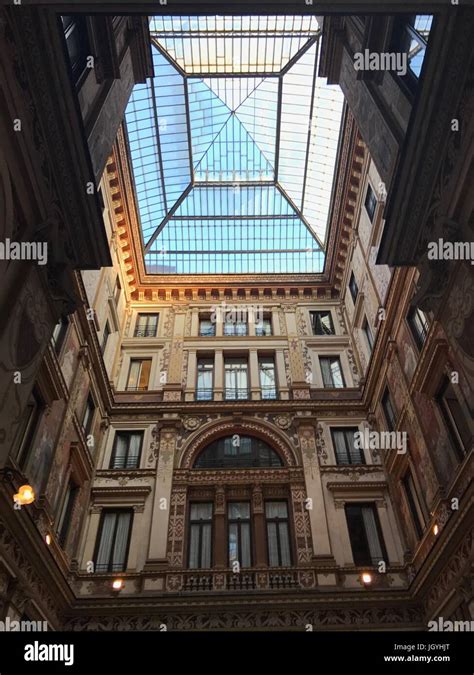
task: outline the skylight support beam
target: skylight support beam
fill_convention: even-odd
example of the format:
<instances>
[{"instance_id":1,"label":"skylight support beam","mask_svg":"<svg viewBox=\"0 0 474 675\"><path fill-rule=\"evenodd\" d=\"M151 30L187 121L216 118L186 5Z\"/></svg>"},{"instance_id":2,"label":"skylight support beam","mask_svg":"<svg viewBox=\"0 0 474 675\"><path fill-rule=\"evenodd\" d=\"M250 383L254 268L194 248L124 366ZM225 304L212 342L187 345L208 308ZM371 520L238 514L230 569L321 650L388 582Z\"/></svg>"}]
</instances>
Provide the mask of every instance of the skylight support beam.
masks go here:
<instances>
[{"instance_id":1,"label":"skylight support beam","mask_svg":"<svg viewBox=\"0 0 474 675\"><path fill-rule=\"evenodd\" d=\"M306 193L309 159L312 136L312 131L313 117L315 102L315 93L319 61L319 50L316 51L316 52L311 95L310 118L309 116L306 155L304 169L304 173L301 200L301 211L304 211L305 193Z\"/></svg>"},{"instance_id":2,"label":"skylight support beam","mask_svg":"<svg viewBox=\"0 0 474 675\"><path fill-rule=\"evenodd\" d=\"M158 158L160 170L160 175L162 187L164 204L166 213L168 209L164 171L160 139L160 135L159 124L154 86L154 81L151 81L150 86L151 92L153 113L153 117L156 135L158 152Z\"/></svg>"},{"instance_id":3,"label":"skylight support beam","mask_svg":"<svg viewBox=\"0 0 474 675\"><path fill-rule=\"evenodd\" d=\"M320 35L320 31L317 35L310 39L308 41L288 62L281 71L280 75L283 76L291 69L296 62L300 60L301 56L307 51L318 41Z\"/></svg>"},{"instance_id":4,"label":"skylight support beam","mask_svg":"<svg viewBox=\"0 0 474 675\"><path fill-rule=\"evenodd\" d=\"M319 238L319 237L312 229L307 220L304 216L300 209L295 205L293 201L282 187L277 182L276 189L280 191L280 192L289 203L319 245L322 251L325 251L324 245Z\"/></svg>"},{"instance_id":5,"label":"skylight support beam","mask_svg":"<svg viewBox=\"0 0 474 675\"><path fill-rule=\"evenodd\" d=\"M193 187L191 183L186 189L172 208L167 214L158 227L148 242L145 247L145 254L149 252L151 247L165 226L167 224L179 207L184 201L191 191Z\"/></svg>"},{"instance_id":6,"label":"skylight support beam","mask_svg":"<svg viewBox=\"0 0 474 675\"><path fill-rule=\"evenodd\" d=\"M277 120L276 137L275 141L276 145L275 156L275 184L279 183L278 182L279 163L280 151L280 146L281 124L282 99L283 93L283 78L279 77L278 101L277 104Z\"/></svg>"},{"instance_id":7,"label":"skylight support beam","mask_svg":"<svg viewBox=\"0 0 474 675\"><path fill-rule=\"evenodd\" d=\"M190 111L189 102L189 98L188 85L187 78L185 78L183 83L185 100L187 133L189 161L191 178L191 185L195 184L194 183L194 175L193 156L192 151L191 128Z\"/></svg>"}]
</instances>

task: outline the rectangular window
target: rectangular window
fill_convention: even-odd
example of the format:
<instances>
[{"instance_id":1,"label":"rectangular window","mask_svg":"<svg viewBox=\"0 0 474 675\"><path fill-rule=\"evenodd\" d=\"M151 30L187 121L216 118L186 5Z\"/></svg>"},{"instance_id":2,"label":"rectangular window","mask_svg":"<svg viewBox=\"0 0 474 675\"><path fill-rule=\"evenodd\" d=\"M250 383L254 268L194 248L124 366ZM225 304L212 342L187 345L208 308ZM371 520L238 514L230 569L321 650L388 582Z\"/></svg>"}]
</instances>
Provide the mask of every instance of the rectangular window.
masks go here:
<instances>
[{"instance_id":1,"label":"rectangular window","mask_svg":"<svg viewBox=\"0 0 474 675\"><path fill-rule=\"evenodd\" d=\"M412 334L419 350L421 350L425 342L429 329L429 325L427 317L425 313L417 307L412 307L409 311L407 318Z\"/></svg>"},{"instance_id":2,"label":"rectangular window","mask_svg":"<svg viewBox=\"0 0 474 675\"><path fill-rule=\"evenodd\" d=\"M448 377L444 377L440 387L437 393L436 399L439 406L453 447L459 461L463 461L464 457L472 448L472 436L467 418L453 386Z\"/></svg>"},{"instance_id":3,"label":"rectangular window","mask_svg":"<svg viewBox=\"0 0 474 675\"><path fill-rule=\"evenodd\" d=\"M330 311L311 311L310 314L311 323L313 334L321 336L328 335L334 335L335 333L331 313Z\"/></svg>"},{"instance_id":4,"label":"rectangular window","mask_svg":"<svg viewBox=\"0 0 474 675\"><path fill-rule=\"evenodd\" d=\"M432 15L411 15L399 18L395 23L395 31L394 47L396 50L407 54L408 66L408 75L416 81L420 76L425 55L433 18Z\"/></svg>"},{"instance_id":5,"label":"rectangular window","mask_svg":"<svg viewBox=\"0 0 474 675\"><path fill-rule=\"evenodd\" d=\"M153 359L132 359L130 363L130 367L127 386L127 391L144 391L148 389L152 360Z\"/></svg>"},{"instance_id":6,"label":"rectangular window","mask_svg":"<svg viewBox=\"0 0 474 675\"><path fill-rule=\"evenodd\" d=\"M334 449L335 449L336 461L337 465L356 464L365 464L363 449L355 447L355 434L359 432L359 431L356 427L352 428L332 428L331 431Z\"/></svg>"},{"instance_id":7,"label":"rectangular window","mask_svg":"<svg viewBox=\"0 0 474 675\"><path fill-rule=\"evenodd\" d=\"M405 474L402 480L402 483L412 519L417 535L418 539L420 539L424 531L425 523L424 515L420 505L417 492L411 472L408 470Z\"/></svg>"},{"instance_id":8,"label":"rectangular window","mask_svg":"<svg viewBox=\"0 0 474 675\"><path fill-rule=\"evenodd\" d=\"M271 357L261 357L259 360L259 373L262 399L277 399L276 378L276 373L274 359Z\"/></svg>"},{"instance_id":9,"label":"rectangular window","mask_svg":"<svg viewBox=\"0 0 474 675\"><path fill-rule=\"evenodd\" d=\"M52 337L52 341L56 354L59 355L60 353L66 337L69 325L69 321L67 317L61 317L59 321L56 325L54 329Z\"/></svg>"},{"instance_id":10,"label":"rectangular window","mask_svg":"<svg viewBox=\"0 0 474 675\"><path fill-rule=\"evenodd\" d=\"M141 450L143 441L143 432L120 431L116 433L110 466L110 469L137 469L140 465Z\"/></svg>"},{"instance_id":11,"label":"rectangular window","mask_svg":"<svg viewBox=\"0 0 474 675\"><path fill-rule=\"evenodd\" d=\"M66 543L74 507L79 489L74 483L70 481L67 488L66 493L61 511L61 514L59 519L57 532L58 534L58 541L61 547L64 547Z\"/></svg>"},{"instance_id":12,"label":"rectangular window","mask_svg":"<svg viewBox=\"0 0 474 675\"><path fill-rule=\"evenodd\" d=\"M94 558L96 572L120 572L126 570L128 554L132 525L132 510L107 510L103 510L99 527L99 532L96 544L96 550Z\"/></svg>"},{"instance_id":13,"label":"rectangular window","mask_svg":"<svg viewBox=\"0 0 474 675\"><path fill-rule=\"evenodd\" d=\"M245 336L248 334L247 321L247 317L245 313L238 312L236 317L233 316L234 312L229 312L225 317L223 334L226 336Z\"/></svg>"},{"instance_id":14,"label":"rectangular window","mask_svg":"<svg viewBox=\"0 0 474 675\"><path fill-rule=\"evenodd\" d=\"M272 324L270 318L265 318L260 322L255 324L256 336L272 336Z\"/></svg>"},{"instance_id":15,"label":"rectangular window","mask_svg":"<svg viewBox=\"0 0 474 675\"><path fill-rule=\"evenodd\" d=\"M159 314L138 314L135 330L134 337L156 337L157 333Z\"/></svg>"},{"instance_id":16,"label":"rectangular window","mask_svg":"<svg viewBox=\"0 0 474 675\"><path fill-rule=\"evenodd\" d=\"M110 328L108 320L105 325L103 334L102 338L101 349L102 355L105 355L105 352L109 338L111 333Z\"/></svg>"},{"instance_id":17,"label":"rectangular window","mask_svg":"<svg viewBox=\"0 0 474 675\"><path fill-rule=\"evenodd\" d=\"M229 565L232 566L234 562L238 562L241 567L251 567L252 562L251 547L251 535L250 506L250 502L233 502L228 504L228 543Z\"/></svg>"},{"instance_id":18,"label":"rectangular window","mask_svg":"<svg viewBox=\"0 0 474 675\"><path fill-rule=\"evenodd\" d=\"M246 359L240 358L230 358L225 360L225 400L243 400L248 399L248 364Z\"/></svg>"},{"instance_id":19,"label":"rectangular window","mask_svg":"<svg viewBox=\"0 0 474 675\"><path fill-rule=\"evenodd\" d=\"M371 328L367 318L365 318L363 325L363 330L367 344L369 352L372 353L373 348L374 340Z\"/></svg>"},{"instance_id":20,"label":"rectangular window","mask_svg":"<svg viewBox=\"0 0 474 675\"><path fill-rule=\"evenodd\" d=\"M368 185L367 190L365 201L365 205L366 211L372 223L373 221L377 204L376 196L370 185Z\"/></svg>"},{"instance_id":21,"label":"rectangular window","mask_svg":"<svg viewBox=\"0 0 474 675\"><path fill-rule=\"evenodd\" d=\"M354 304L355 304L357 299L358 293L358 286L355 279L354 273L351 273L351 275L349 283L349 288L352 299Z\"/></svg>"},{"instance_id":22,"label":"rectangular window","mask_svg":"<svg viewBox=\"0 0 474 675\"><path fill-rule=\"evenodd\" d=\"M189 558L189 568L194 569L207 569L211 567L212 563L212 527L213 503L191 503L190 508Z\"/></svg>"},{"instance_id":23,"label":"rectangular window","mask_svg":"<svg viewBox=\"0 0 474 675\"><path fill-rule=\"evenodd\" d=\"M376 565L382 560L387 561L387 557L378 519L378 515L374 504L347 504L345 507L346 516L354 562L358 566L367 566Z\"/></svg>"},{"instance_id":24,"label":"rectangular window","mask_svg":"<svg viewBox=\"0 0 474 675\"><path fill-rule=\"evenodd\" d=\"M72 71L74 81L76 84L86 67L86 59L91 53L87 24L87 17L79 15L67 15L61 17L65 36L67 49Z\"/></svg>"},{"instance_id":25,"label":"rectangular window","mask_svg":"<svg viewBox=\"0 0 474 675\"><path fill-rule=\"evenodd\" d=\"M196 400L213 400L213 379L214 361L211 359L203 358L199 358L197 362L197 377Z\"/></svg>"},{"instance_id":26,"label":"rectangular window","mask_svg":"<svg viewBox=\"0 0 474 675\"><path fill-rule=\"evenodd\" d=\"M45 404L43 399L35 387L31 394L22 417L21 425L18 432L19 446L17 457L17 462L21 469L25 469L39 425L41 417Z\"/></svg>"},{"instance_id":27,"label":"rectangular window","mask_svg":"<svg viewBox=\"0 0 474 675\"><path fill-rule=\"evenodd\" d=\"M345 387L345 382L339 357L319 357L324 387L331 388L341 388Z\"/></svg>"},{"instance_id":28,"label":"rectangular window","mask_svg":"<svg viewBox=\"0 0 474 675\"><path fill-rule=\"evenodd\" d=\"M95 411L95 406L94 401L91 394L88 394L87 400L85 409L83 417L82 426L84 434L87 438L91 430Z\"/></svg>"},{"instance_id":29,"label":"rectangular window","mask_svg":"<svg viewBox=\"0 0 474 675\"><path fill-rule=\"evenodd\" d=\"M291 566L291 556L289 530L288 511L288 507L286 501L270 501L265 503L266 522L267 530L268 562L271 567L284 567Z\"/></svg>"},{"instance_id":30,"label":"rectangular window","mask_svg":"<svg viewBox=\"0 0 474 675\"><path fill-rule=\"evenodd\" d=\"M395 431L397 424L397 418L392 402L389 390L386 388L383 395L382 400L382 406L387 425L389 431Z\"/></svg>"},{"instance_id":31,"label":"rectangular window","mask_svg":"<svg viewBox=\"0 0 474 675\"><path fill-rule=\"evenodd\" d=\"M199 324L199 335L201 336L210 337L215 336L216 332L216 326L215 322L214 322L209 319L200 319Z\"/></svg>"}]
</instances>

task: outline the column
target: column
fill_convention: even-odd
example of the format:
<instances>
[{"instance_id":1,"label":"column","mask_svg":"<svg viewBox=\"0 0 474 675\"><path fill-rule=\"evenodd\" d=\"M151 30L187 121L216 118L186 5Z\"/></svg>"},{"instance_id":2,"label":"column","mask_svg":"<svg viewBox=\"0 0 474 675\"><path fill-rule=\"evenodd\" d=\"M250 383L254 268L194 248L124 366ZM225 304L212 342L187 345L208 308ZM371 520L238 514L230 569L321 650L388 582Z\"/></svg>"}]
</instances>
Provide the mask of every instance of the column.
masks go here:
<instances>
[{"instance_id":1,"label":"column","mask_svg":"<svg viewBox=\"0 0 474 675\"><path fill-rule=\"evenodd\" d=\"M186 309L180 308L176 310L175 316L174 329L170 351L167 384L163 387L164 397L164 401L169 400L174 401L181 400L182 388L183 349L184 342L183 338L185 329L185 323Z\"/></svg>"},{"instance_id":2,"label":"column","mask_svg":"<svg viewBox=\"0 0 474 675\"><path fill-rule=\"evenodd\" d=\"M168 565L167 554L168 535L173 469L177 432L175 426L162 424L160 431L160 442L154 495L148 558L147 568Z\"/></svg>"},{"instance_id":3,"label":"column","mask_svg":"<svg viewBox=\"0 0 474 675\"><path fill-rule=\"evenodd\" d=\"M268 565L266 545L267 536L266 535L266 530L264 510L264 503L262 487L259 485L255 485L252 490L252 509L254 530L255 546L255 559L253 567L267 567Z\"/></svg>"},{"instance_id":4,"label":"column","mask_svg":"<svg viewBox=\"0 0 474 675\"><path fill-rule=\"evenodd\" d=\"M215 350L214 371L214 400L219 401L223 400L224 378L224 365L223 350Z\"/></svg>"},{"instance_id":5,"label":"column","mask_svg":"<svg viewBox=\"0 0 474 675\"><path fill-rule=\"evenodd\" d=\"M225 489L221 484L215 488L214 524L213 545L214 560L213 558L213 567L222 569L228 567L228 554L227 547L226 524L226 500Z\"/></svg>"},{"instance_id":6,"label":"column","mask_svg":"<svg viewBox=\"0 0 474 675\"><path fill-rule=\"evenodd\" d=\"M329 535L325 503L319 462L313 425L300 423L298 429L305 479L307 497L312 500L311 504L312 508L308 509L310 522L314 557L325 561L332 560L332 553Z\"/></svg>"},{"instance_id":7,"label":"column","mask_svg":"<svg viewBox=\"0 0 474 675\"><path fill-rule=\"evenodd\" d=\"M252 349L249 353L249 380L251 396L251 400L259 400L261 396L259 373L258 353L256 349Z\"/></svg>"},{"instance_id":8,"label":"column","mask_svg":"<svg viewBox=\"0 0 474 675\"><path fill-rule=\"evenodd\" d=\"M195 396L196 387L197 379L197 355L196 350L190 350L188 358L188 369L186 383L185 400L190 401L194 400Z\"/></svg>"},{"instance_id":9,"label":"column","mask_svg":"<svg viewBox=\"0 0 474 675\"><path fill-rule=\"evenodd\" d=\"M286 371L284 357L284 350L278 348L275 352L275 361L277 381L277 385L280 399L286 400L289 399L289 389L286 377Z\"/></svg>"},{"instance_id":10,"label":"column","mask_svg":"<svg viewBox=\"0 0 474 675\"><path fill-rule=\"evenodd\" d=\"M199 309L195 306L193 309L192 307L191 327L190 332L191 330L191 336L198 336L199 334Z\"/></svg>"}]
</instances>

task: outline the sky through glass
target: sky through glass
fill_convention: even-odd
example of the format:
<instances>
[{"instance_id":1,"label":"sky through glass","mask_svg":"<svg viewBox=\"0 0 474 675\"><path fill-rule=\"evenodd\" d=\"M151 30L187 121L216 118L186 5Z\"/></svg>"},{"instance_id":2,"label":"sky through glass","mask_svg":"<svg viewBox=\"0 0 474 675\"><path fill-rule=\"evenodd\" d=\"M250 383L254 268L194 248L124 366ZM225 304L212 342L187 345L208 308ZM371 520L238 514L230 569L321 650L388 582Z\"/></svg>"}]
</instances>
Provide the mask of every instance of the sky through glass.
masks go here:
<instances>
[{"instance_id":1,"label":"sky through glass","mask_svg":"<svg viewBox=\"0 0 474 675\"><path fill-rule=\"evenodd\" d=\"M344 97L337 86L329 86L317 76L320 30L315 17L253 17L153 17L150 22L155 77L135 86L126 111L126 127L148 273L173 274L318 273L324 268L324 248Z\"/></svg>"}]
</instances>

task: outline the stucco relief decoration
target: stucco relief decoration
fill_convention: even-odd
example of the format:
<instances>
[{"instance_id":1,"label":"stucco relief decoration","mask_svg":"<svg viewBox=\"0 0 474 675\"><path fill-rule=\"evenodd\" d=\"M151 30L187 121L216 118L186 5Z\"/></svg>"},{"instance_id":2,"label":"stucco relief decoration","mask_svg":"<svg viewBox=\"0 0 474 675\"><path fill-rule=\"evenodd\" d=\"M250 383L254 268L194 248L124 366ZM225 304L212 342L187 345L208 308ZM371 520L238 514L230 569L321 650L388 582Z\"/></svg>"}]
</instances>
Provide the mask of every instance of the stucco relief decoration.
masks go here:
<instances>
[{"instance_id":1,"label":"stucco relief decoration","mask_svg":"<svg viewBox=\"0 0 474 675\"><path fill-rule=\"evenodd\" d=\"M162 431L160 437L160 449L159 447L160 462L165 466L169 464L172 460L174 453L176 442L176 437L174 432L168 431Z\"/></svg>"},{"instance_id":2,"label":"stucco relief decoration","mask_svg":"<svg viewBox=\"0 0 474 675\"><path fill-rule=\"evenodd\" d=\"M283 336L287 336L286 324L285 315L281 307L278 311L278 315L280 324L280 331Z\"/></svg>"},{"instance_id":3,"label":"stucco relief decoration","mask_svg":"<svg viewBox=\"0 0 474 675\"><path fill-rule=\"evenodd\" d=\"M297 553L298 563L310 563L312 556L311 531L308 511L305 505L306 495L304 488L298 487L291 487L292 498L296 541L297 547Z\"/></svg>"},{"instance_id":4,"label":"stucco relief decoration","mask_svg":"<svg viewBox=\"0 0 474 675\"><path fill-rule=\"evenodd\" d=\"M316 443L317 453L322 463L326 464L328 460L328 454L326 450L324 436L324 431L322 425L318 424L316 428Z\"/></svg>"},{"instance_id":5,"label":"stucco relief decoration","mask_svg":"<svg viewBox=\"0 0 474 675\"><path fill-rule=\"evenodd\" d=\"M284 430L288 429L291 425L292 424L292 420L290 416L286 414L283 414L275 416L274 421L280 428Z\"/></svg>"},{"instance_id":6,"label":"stucco relief decoration","mask_svg":"<svg viewBox=\"0 0 474 675\"><path fill-rule=\"evenodd\" d=\"M164 333L165 337L173 337L173 330L175 314L175 308L169 308L166 314L166 318L164 326Z\"/></svg>"},{"instance_id":7,"label":"stucco relief decoration","mask_svg":"<svg viewBox=\"0 0 474 675\"><path fill-rule=\"evenodd\" d=\"M185 417L183 420L183 424L184 428L188 431L193 431L197 429L201 424L201 420L199 417L195 417L189 416L190 417Z\"/></svg>"},{"instance_id":8,"label":"stucco relief decoration","mask_svg":"<svg viewBox=\"0 0 474 675\"><path fill-rule=\"evenodd\" d=\"M217 433L224 435L235 432L235 423L231 421L223 423L217 427L213 426L206 430L193 440L186 450L182 459L181 464L181 468L190 468L198 450L205 446L214 439ZM295 466L295 458L287 445L275 432L260 424L256 424L252 422L243 421L238 424L244 432L261 436L271 445L277 449L283 457L286 463L290 466Z\"/></svg>"},{"instance_id":9,"label":"stucco relief decoration","mask_svg":"<svg viewBox=\"0 0 474 675\"><path fill-rule=\"evenodd\" d=\"M183 552L184 542L185 520L186 498L186 487L175 487L172 491L171 497L169 526L168 533L168 558L171 566L175 567L179 567L183 565Z\"/></svg>"}]
</instances>

